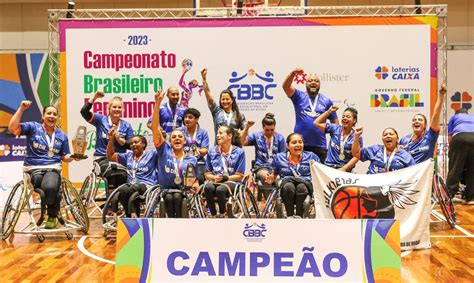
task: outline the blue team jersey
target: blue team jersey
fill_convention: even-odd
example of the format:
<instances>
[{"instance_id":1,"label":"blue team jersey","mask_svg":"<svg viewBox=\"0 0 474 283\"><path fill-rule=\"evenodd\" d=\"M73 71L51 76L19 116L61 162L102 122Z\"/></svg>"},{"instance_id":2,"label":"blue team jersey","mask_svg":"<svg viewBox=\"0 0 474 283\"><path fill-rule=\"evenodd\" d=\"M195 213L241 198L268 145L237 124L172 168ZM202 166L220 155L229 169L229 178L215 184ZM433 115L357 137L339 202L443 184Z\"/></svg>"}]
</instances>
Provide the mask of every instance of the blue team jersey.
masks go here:
<instances>
[{"instance_id":1,"label":"blue team jersey","mask_svg":"<svg viewBox=\"0 0 474 283\"><path fill-rule=\"evenodd\" d=\"M155 150L148 150L150 151L145 151L138 161L135 160L133 152L129 151L125 153L118 153L118 162L123 165L126 166L128 174L128 182L132 184L133 176L133 170L135 170L136 183L143 183L150 186L153 186L157 184L157 177L156 173L157 167L157 154Z\"/></svg>"},{"instance_id":2,"label":"blue team jersey","mask_svg":"<svg viewBox=\"0 0 474 283\"><path fill-rule=\"evenodd\" d=\"M240 124L240 126L237 122L236 117L236 113L237 112L233 111L230 113L226 113L215 101L212 106L211 104L210 110L213 117L214 125L214 130L215 134L217 134L218 128L223 125L227 125L231 127L232 128L239 130L243 130L245 126L246 122L246 119L243 113L240 113L241 119L242 120ZM228 122L228 120L229 116L230 118Z\"/></svg>"},{"instance_id":3,"label":"blue team jersey","mask_svg":"<svg viewBox=\"0 0 474 283\"><path fill-rule=\"evenodd\" d=\"M53 157L48 157L49 148L46 130L42 124L35 122L26 122L20 124L22 135L26 135L27 139L27 148L26 157L24 160L24 166L40 166L61 164L61 157L67 154L70 154L70 150L67 135L60 129L55 129L55 136L53 144Z\"/></svg>"},{"instance_id":4,"label":"blue team jersey","mask_svg":"<svg viewBox=\"0 0 474 283\"><path fill-rule=\"evenodd\" d=\"M412 140L412 135L407 135L402 138L399 143L401 147L407 151L412 155L414 159L417 164L427 160L433 157L434 151L437 141L440 132L434 132L431 128L426 132L424 133L422 137L421 137L415 141Z\"/></svg>"},{"instance_id":5,"label":"blue team jersey","mask_svg":"<svg viewBox=\"0 0 474 283\"><path fill-rule=\"evenodd\" d=\"M453 136L459 133L473 133L474 131L474 114L460 113L456 114L449 119L448 126L448 134Z\"/></svg>"},{"instance_id":6,"label":"blue team jersey","mask_svg":"<svg viewBox=\"0 0 474 283\"><path fill-rule=\"evenodd\" d=\"M353 132L348 136L344 145L344 157L345 157L342 161L339 156L341 154L340 143L341 139L342 125L327 123L326 126L325 133L330 133L330 138L327 157L325 161L325 165L336 168L340 168L349 162L352 158L352 146L354 139L355 133ZM360 147L363 148L363 140L361 136L359 139Z\"/></svg>"},{"instance_id":7,"label":"blue team jersey","mask_svg":"<svg viewBox=\"0 0 474 283\"><path fill-rule=\"evenodd\" d=\"M288 159L289 153L285 152L277 154L273 160L272 165L275 174L281 177L280 178L284 180L285 178L292 177L299 177L308 181L311 181L310 161L313 160L317 162L321 162L318 156L312 152L303 151L303 155L301 160L297 166L289 162Z\"/></svg>"},{"instance_id":8,"label":"blue team jersey","mask_svg":"<svg viewBox=\"0 0 474 283\"><path fill-rule=\"evenodd\" d=\"M228 175L235 175L236 173L245 174L245 165L246 161L244 149L236 146L232 146L232 149L229 155L223 157L219 151L218 146L214 146L208 153L206 157L206 173L211 173L214 175L223 175L225 171L225 167L229 168L228 169ZM226 162L225 164L222 162Z\"/></svg>"},{"instance_id":9,"label":"blue team jersey","mask_svg":"<svg viewBox=\"0 0 474 283\"><path fill-rule=\"evenodd\" d=\"M374 145L369 147L361 149L360 158L361 161L365 161L370 160L370 164L368 169L367 174L374 174L387 172L385 171L384 154L384 145ZM393 171L405 168L416 164L413 158L407 151L403 149L399 149L396 153L389 167L389 171ZM390 156L387 155L386 159L388 163L388 161Z\"/></svg>"},{"instance_id":10,"label":"blue team jersey","mask_svg":"<svg viewBox=\"0 0 474 283\"><path fill-rule=\"evenodd\" d=\"M209 149L209 137L207 131L199 127L196 129L198 129L196 134L195 132L195 137L191 138L185 126L182 127L178 129L180 130L184 133L186 142L185 145L184 150L189 153L193 144L199 148L205 148ZM204 157L203 156L199 156L197 160L200 161L204 161Z\"/></svg>"},{"instance_id":11,"label":"blue team jersey","mask_svg":"<svg viewBox=\"0 0 474 283\"><path fill-rule=\"evenodd\" d=\"M94 113L92 118L89 123L95 126L96 130L96 140L94 156L106 156L106 150L109 137L108 134L112 126L110 121L108 117L103 115ZM121 138L124 138L127 142L133 135L133 131L132 127L130 123L120 118L120 122L118 126L118 130ZM120 153L126 153L126 145L120 146L116 140L114 140L114 148L115 152Z\"/></svg>"},{"instance_id":12,"label":"blue team jersey","mask_svg":"<svg viewBox=\"0 0 474 283\"><path fill-rule=\"evenodd\" d=\"M286 148L285 139L281 134L277 133L274 134L273 141L271 147L272 158L270 158L269 149L267 144L267 140L263 133L264 132L258 132L250 134L247 138L248 145L255 147L255 166L270 166L272 162L273 157L278 153L285 152Z\"/></svg>"},{"instance_id":13,"label":"blue team jersey","mask_svg":"<svg viewBox=\"0 0 474 283\"><path fill-rule=\"evenodd\" d=\"M324 133L319 129L313 125L314 120L320 115L328 110L334 103L327 97L320 93L318 96L318 100L315 109L315 114L313 116L310 104L315 104L314 98L309 96L306 92L296 89L294 95L290 97L293 103L296 117L294 132L303 135L305 146L311 146L323 148L326 148L326 138ZM337 119L337 115L335 111L327 118L330 120Z\"/></svg>"},{"instance_id":14,"label":"blue team jersey","mask_svg":"<svg viewBox=\"0 0 474 283\"><path fill-rule=\"evenodd\" d=\"M175 183L176 174L175 161L171 146L167 142L163 142L160 146L156 148L158 163L158 180L160 185L165 189L173 189L180 188L184 180L183 172L187 167L190 163L194 168L195 172L197 172L197 158L186 154L179 165L179 160L176 164L178 168L181 181L179 185Z\"/></svg>"},{"instance_id":15,"label":"blue team jersey","mask_svg":"<svg viewBox=\"0 0 474 283\"><path fill-rule=\"evenodd\" d=\"M160 125L163 130L168 134L172 132L175 128L177 129L183 125L184 113L187 108L182 105L178 104L173 108L167 103L162 104L160 107L159 113L160 117ZM149 118L147 124L150 125L152 120L153 119Z\"/></svg>"}]
</instances>

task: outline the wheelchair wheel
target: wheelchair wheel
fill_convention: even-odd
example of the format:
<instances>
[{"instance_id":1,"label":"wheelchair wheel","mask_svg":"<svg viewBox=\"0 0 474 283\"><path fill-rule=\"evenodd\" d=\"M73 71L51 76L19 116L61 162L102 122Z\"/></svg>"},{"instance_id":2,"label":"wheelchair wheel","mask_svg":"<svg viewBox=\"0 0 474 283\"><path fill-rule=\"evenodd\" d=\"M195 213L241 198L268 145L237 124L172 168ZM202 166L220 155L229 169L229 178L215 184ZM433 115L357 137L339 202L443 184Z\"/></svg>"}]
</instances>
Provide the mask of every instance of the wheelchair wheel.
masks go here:
<instances>
[{"instance_id":1,"label":"wheelchair wheel","mask_svg":"<svg viewBox=\"0 0 474 283\"><path fill-rule=\"evenodd\" d=\"M195 194L190 198L190 202L189 209L191 214L190 217L195 218L206 218L206 215L204 210L205 206L205 202L201 194Z\"/></svg>"},{"instance_id":2,"label":"wheelchair wheel","mask_svg":"<svg viewBox=\"0 0 474 283\"><path fill-rule=\"evenodd\" d=\"M103 227L107 230L116 230L116 227L118 219L124 217L125 213L125 211L123 207L119 201L118 200L118 195L122 187L120 186L115 190L111 193L104 205L102 212L102 219ZM117 206L118 208L115 217L115 213L112 208L112 207L115 201L117 202Z\"/></svg>"},{"instance_id":3,"label":"wheelchair wheel","mask_svg":"<svg viewBox=\"0 0 474 283\"><path fill-rule=\"evenodd\" d=\"M2 217L2 224L1 228L2 234L2 239L5 240L12 234L17 223L22 210L24 205L26 201L27 193L27 189L24 184L24 181L21 181L14 186L7 199L4 209Z\"/></svg>"},{"instance_id":4,"label":"wheelchair wheel","mask_svg":"<svg viewBox=\"0 0 474 283\"><path fill-rule=\"evenodd\" d=\"M190 211L189 202L187 197L183 197L181 205L181 212L182 218L190 218Z\"/></svg>"},{"instance_id":5,"label":"wheelchair wheel","mask_svg":"<svg viewBox=\"0 0 474 283\"><path fill-rule=\"evenodd\" d=\"M92 191L93 191L95 187L96 179L94 174L89 174L86 178L83 183L83 184L79 193L79 195L82 201L86 208L88 209L91 198Z\"/></svg>"},{"instance_id":6,"label":"wheelchair wheel","mask_svg":"<svg viewBox=\"0 0 474 283\"><path fill-rule=\"evenodd\" d=\"M144 214L145 219L146 218L156 218L155 212L158 205L159 205L160 199L160 190L161 189L157 188L153 190L148 194L147 195L146 206Z\"/></svg>"},{"instance_id":7,"label":"wheelchair wheel","mask_svg":"<svg viewBox=\"0 0 474 283\"><path fill-rule=\"evenodd\" d=\"M245 188L243 192L243 201L244 207L246 210L247 217L254 218L260 218L260 213L259 209L258 204L254 195L250 189L246 187Z\"/></svg>"},{"instance_id":8,"label":"wheelchair wheel","mask_svg":"<svg viewBox=\"0 0 474 283\"><path fill-rule=\"evenodd\" d=\"M277 218L284 218L283 208L283 204L280 196L278 195L276 195L275 204L275 213Z\"/></svg>"},{"instance_id":9,"label":"wheelchair wheel","mask_svg":"<svg viewBox=\"0 0 474 283\"><path fill-rule=\"evenodd\" d=\"M449 225L454 228L456 224L456 217L455 208L451 198L449 197L447 188L443 178L438 175L434 175L433 180L433 188L438 202L444 216Z\"/></svg>"},{"instance_id":10,"label":"wheelchair wheel","mask_svg":"<svg viewBox=\"0 0 474 283\"><path fill-rule=\"evenodd\" d=\"M83 230L84 233L87 233L89 229L89 218L85 207L76 189L69 180L63 178L62 187L63 185L63 199L66 204L66 213L68 208L73 217L78 224L84 227Z\"/></svg>"}]
</instances>

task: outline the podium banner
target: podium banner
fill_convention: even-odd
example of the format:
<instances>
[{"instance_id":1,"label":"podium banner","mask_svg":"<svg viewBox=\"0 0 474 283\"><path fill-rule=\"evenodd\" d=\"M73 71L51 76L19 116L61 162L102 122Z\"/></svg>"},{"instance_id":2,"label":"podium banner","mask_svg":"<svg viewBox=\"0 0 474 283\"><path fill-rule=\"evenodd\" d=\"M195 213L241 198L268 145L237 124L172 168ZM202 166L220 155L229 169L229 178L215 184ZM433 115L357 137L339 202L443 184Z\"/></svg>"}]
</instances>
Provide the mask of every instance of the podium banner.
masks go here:
<instances>
[{"instance_id":1,"label":"podium banner","mask_svg":"<svg viewBox=\"0 0 474 283\"><path fill-rule=\"evenodd\" d=\"M299 219L284 220L280 219L121 219L118 224L115 282L286 282L351 282L400 281L400 233L398 220L333 220Z\"/></svg>"},{"instance_id":2,"label":"podium banner","mask_svg":"<svg viewBox=\"0 0 474 283\"><path fill-rule=\"evenodd\" d=\"M426 161L415 166L392 172L371 175L346 173L314 162L311 167L311 173L313 182L316 213L316 218L325 219L396 219L400 221L401 243L401 250L408 250L430 248L430 235L429 226L431 206L431 188L433 177L433 161Z\"/></svg>"}]
</instances>

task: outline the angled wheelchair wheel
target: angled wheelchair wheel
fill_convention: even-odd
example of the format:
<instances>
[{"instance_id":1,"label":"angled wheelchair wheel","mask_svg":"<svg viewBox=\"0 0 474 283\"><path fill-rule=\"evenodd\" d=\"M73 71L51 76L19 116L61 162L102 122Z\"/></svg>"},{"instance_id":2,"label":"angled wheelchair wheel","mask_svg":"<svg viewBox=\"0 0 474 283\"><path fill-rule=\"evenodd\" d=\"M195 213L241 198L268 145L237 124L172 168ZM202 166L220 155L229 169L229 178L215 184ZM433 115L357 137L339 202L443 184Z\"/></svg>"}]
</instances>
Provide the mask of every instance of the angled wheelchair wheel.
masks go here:
<instances>
[{"instance_id":1,"label":"angled wheelchair wheel","mask_svg":"<svg viewBox=\"0 0 474 283\"><path fill-rule=\"evenodd\" d=\"M190 198L189 205L190 217L195 218L206 218L206 215L204 210L205 208L205 201L201 194L195 194Z\"/></svg>"},{"instance_id":2,"label":"angled wheelchair wheel","mask_svg":"<svg viewBox=\"0 0 474 283\"><path fill-rule=\"evenodd\" d=\"M243 191L243 203L247 212L248 217L253 218L260 218L260 213L259 209L258 204L254 195L250 189L246 187Z\"/></svg>"},{"instance_id":3,"label":"angled wheelchair wheel","mask_svg":"<svg viewBox=\"0 0 474 283\"><path fill-rule=\"evenodd\" d=\"M445 183L442 177L438 175L434 175L433 180L433 188L438 202L442 212L448 224L453 228L455 227L456 223L456 214L454 205L451 198L449 197L447 188Z\"/></svg>"},{"instance_id":4,"label":"angled wheelchair wheel","mask_svg":"<svg viewBox=\"0 0 474 283\"><path fill-rule=\"evenodd\" d=\"M95 186L95 175L93 174L89 174L84 181L80 191L79 195L82 201L86 208L89 206L91 198L92 192L94 190Z\"/></svg>"},{"instance_id":5,"label":"angled wheelchair wheel","mask_svg":"<svg viewBox=\"0 0 474 283\"><path fill-rule=\"evenodd\" d=\"M12 234L17 223L24 205L26 201L27 193L27 189L25 186L24 181L21 181L14 186L11 191L7 199L2 216L2 224L1 228L2 234L2 239L5 240Z\"/></svg>"},{"instance_id":6,"label":"angled wheelchair wheel","mask_svg":"<svg viewBox=\"0 0 474 283\"><path fill-rule=\"evenodd\" d=\"M157 207L159 206L160 198L160 189L158 188L152 191L148 194L147 195L146 202L146 206L144 214L145 219L146 218L155 218L159 215L155 215L155 211L157 211Z\"/></svg>"},{"instance_id":7,"label":"angled wheelchair wheel","mask_svg":"<svg viewBox=\"0 0 474 283\"><path fill-rule=\"evenodd\" d=\"M62 182L63 200L65 203L66 215L68 216L67 212L69 211L72 215L74 219L79 225L83 227L82 232L87 233L89 229L89 218L85 207L76 189L70 181L64 178L63 178Z\"/></svg>"},{"instance_id":8,"label":"angled wheelchair wheel","mask_svg":"<svg viewBox=\"0 0 474 283\"><path fill-rule=\"evenodd\" d=\"M182 218L190 218L190 208L189 203L190 203L187 197L183 197L181 207L181 212Z\"/></svg>"},{"instance_id":9,"label":"angled wheelchair wheel","mask_svg":"<svg viewBox=\"0 0 474 283\"><path fill-rule=\"evenodd\" d=\"M115 190L111 193L104 205L102 212L102 220L103 226L106 231L116 231L116 227L118 219L125 216L125 212L124 208L118 200L118 195L122 187L122 185ZM113 211L113 206L117 204L117 212Z\"/></svg>"}]
</instances>

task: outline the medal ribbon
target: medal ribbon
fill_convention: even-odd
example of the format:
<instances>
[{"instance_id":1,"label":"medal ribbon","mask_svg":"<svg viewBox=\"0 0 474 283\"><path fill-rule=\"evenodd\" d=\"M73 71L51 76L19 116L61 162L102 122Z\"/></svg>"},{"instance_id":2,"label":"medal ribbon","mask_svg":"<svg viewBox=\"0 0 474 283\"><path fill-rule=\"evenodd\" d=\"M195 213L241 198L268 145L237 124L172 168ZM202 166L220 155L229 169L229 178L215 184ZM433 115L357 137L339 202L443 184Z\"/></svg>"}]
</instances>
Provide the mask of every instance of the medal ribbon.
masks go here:
<instances>
[{"instance_id":1,"label":"medal ribbon","mask_svg":"<svg viewBox=\"0 0 474 283\"><path fill-rule=\"evenodd\" d=\"M231 144L228 154L224 156L224 155L221 151L221 160L224 171L224 174L229 174L228 169L230 162L231 154L233 147Z\"/></svg>"},{"instance_id":2,"label":"medal ribbon","mask_svg":"<svg viewBox=\"0 0 474 283\"><path fill-rule=\"evenodd\" d=\"M168 102L166 105L170 116L172 117L172 126L174 130L176 127L176 123L178 115L177 114L178 110L178 106L176 106L174 114L169 104Z\"/></svg>"},{"instance_id":3,"label":"medal ribbon","mask_svg":"<svg viewBox=\"0 0 474 283\"><path fill-rule=\"evenodd\" d=\"M223 110L225 117L227 127L228 126L230 126L230 123L233 117L233 113L232 111L229 113L228 113L224 111Z\"/></svg>"},{"instance_id":4,"label":"medal ribbon","mask_svg":"<svg viewBox=\"0 0 474 283\"><path fill-rule=\"evenodd\" d=\"M385 164L384 166L385 172L388 172L392 161L393 161L393 159L397 151L397 149L394 150L391 154L387 163L387 156L386 149L384 146L384 164Z\"/></svg>"},{"instance_id":5,"label":"medal ribbon","mask_svg":"<svg viewBox=\"0 0 474 283\"><path fill-rule=\"evenodd\" d=\"M351 135L353 131L351 129L351 132L347 135L345 139L343 139L343 129L341 128L340 145L340 153L341 155L344 154L344 147L350 135Z\"/></svg>"},{"instance_id":6,"label":"medal ribbon","mask_svg":"<svg viewBox=\"0 0 474 283\"><path fill-rule=\"evenodd\" d=\"M181 173L183 168L182 167L184 156L184 154L182 155L180 159L176 158L174 154L173 155L173 161L175 170L175 174L177 178L180 178L180 173Z\"/></svg>"},{"instance_id":7,"label":"medal ribbon","mask_svg":"<svg viewBox=\"0 0 474 283\"><path fill-rule=\"evenodd\" d=\"M43 125L43 128L45 132L45 136L48 146L48 150L54 153L53 150L55 138L55 128L52 133L51 138L48 134L45 127Z\"/></svg>"},{"instance_id":8,"label":"medal ribbon","mask_svg":"<svg viewBox=\"0 0 474 283\"><path fill-rule=\"evenodd\" d=\"M302 175L299 172L300 164L300 162L302 158L301 156L296 165L295 163L294 166L295 164L294 168L292 167L293 163L291 162L289 156L290 158L290 154L288 151L287 155L288 165L289 168L292 172L294 176L294 177L298 177Z\"/></svg>"},{"instance_id":9,"label":"medal ribbon","mask_svg":"<svg viewBox=\"0 0 474 283\"><path fill-rule=\"evenodd\" d=\"M266 144L267 150L268 158L270 161L273 157L273 148L274 136L272 135L273 136L269 139L267 139L264 135Z\"/></svg>"},{"instance_id":10,"label":"medal ribbon","mask_svg":"<svg viewBox=\"0 0 474 283\"><path fill-rule=\"evenodd\" d=\"M310 108L312 113L316 113L316 111L318 103L319 98L319 94L317 94L315 98L313 104L311 101L310 97L308 97L309 105L310 103Z\"/></svg>"},{"instance_id":11,"label":"medal ribbon","mask_svg":"<svg viewBox=\"0 0 474 283\"><path fill-rule=\"evenodd\" d=\"M134 156L133 158L132 165L132 183L136 183L136 173L138 169L138 165L141 159L144 155L142 152L142 154L137 160Z\"/></svg>"}]
</instances>

